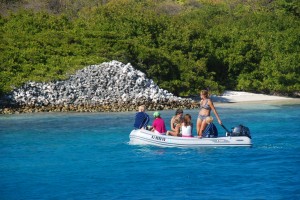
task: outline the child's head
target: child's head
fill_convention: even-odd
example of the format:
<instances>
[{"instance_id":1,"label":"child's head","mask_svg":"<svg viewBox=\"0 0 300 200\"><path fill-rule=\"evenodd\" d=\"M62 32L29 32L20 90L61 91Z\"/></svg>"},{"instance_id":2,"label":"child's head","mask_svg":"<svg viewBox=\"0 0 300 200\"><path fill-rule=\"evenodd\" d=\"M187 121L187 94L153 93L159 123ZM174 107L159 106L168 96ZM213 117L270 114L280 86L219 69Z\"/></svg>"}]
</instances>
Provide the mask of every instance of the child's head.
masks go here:
<instances>
[{"instance_id":1,"label":"child's head","mask_svg":"<svg viewBox=\"0 0 300 200\"><path fill-rule=\"evenodd\" d=\"M184 118L183 120L185 125L190 125L191 123L191 115L190 114L186 114L185 113Z\"/></svg>"},{"instance_id":2,"label":"child's head","mask_svg":"<svg viewBox=\"0 0 300 200\"><path fill-rule=\"evenodd\" d=\"M160 117L160 113L157 111L153 113L154 118L156 118Z\"/></svg>"},{"instance_id":3,"label":"child's head","mask_svg":"<svg viewBox=\"0 0 300 200\"><path fill-rule=\"evenodd\" d=\"M213 117L209 116L205 118L207 124L209 124L213 122Z\"/></svg>"},{"instance_id":4,"label":"child's head","mask_svg":"<svg viewBox=\"0 0 300 200\"><path fill-rule=\"evenodd\" d=\"M145 106L144 105L140 105L142 106L138 106L140 107L138 108L139 112L145 112Z\"/></svg>"}]
</instances>

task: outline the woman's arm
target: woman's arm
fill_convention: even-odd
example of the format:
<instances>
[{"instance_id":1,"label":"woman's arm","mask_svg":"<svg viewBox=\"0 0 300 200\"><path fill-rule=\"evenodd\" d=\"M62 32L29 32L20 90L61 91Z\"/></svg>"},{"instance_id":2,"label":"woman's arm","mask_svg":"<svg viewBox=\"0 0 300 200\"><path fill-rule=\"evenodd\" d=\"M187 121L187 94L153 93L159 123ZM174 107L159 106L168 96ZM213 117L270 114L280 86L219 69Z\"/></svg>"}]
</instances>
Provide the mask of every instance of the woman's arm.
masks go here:
<instances>
[{"instance_id":1,"label":"woman's arm","mask_svg":"<svg viewBox=\"0 0 300 200\"><path fill-rule=\"evenodd\" d=\"M222 123L222 121L221 121L219 116L216 110L212 101L210 99L208 103L209 104L213 111L217 119L219 124L221 125Z\"/></svg>"},{"instance_id":2,"label":"woman's arm","mask_svg":"<svg viewBox=\"0 0 300 200\"><path fill-rule=\"evenodd\" d=\"M180 132L180 130L181 124L177 124L175 128L175 132L177 136Z\"/></svg>"},{"instance_id":3,"label":"woman's arm","mask_svg":"<svg viewBox=\"0 0 300 200\"><path fill-rule=\"evenodd\" d=\"M175 131L167 131L167 134L170 135L174 136L178 136L179 132L180 134L180 129L181 125L179 124L177 124L174 130Z\"/></svg>"},{"instance_id":4,"label":"woman's arm","mask_svg":"<svg viewBox=\"0 0 300 200\"><path fill-rule=\"evenodd\" d=\"M174 115L171 119L170 126L171 126L171 130L174 131L175 131L175 128L173 126L175 120L175 116Z\"/></svg>"}]
</instances>

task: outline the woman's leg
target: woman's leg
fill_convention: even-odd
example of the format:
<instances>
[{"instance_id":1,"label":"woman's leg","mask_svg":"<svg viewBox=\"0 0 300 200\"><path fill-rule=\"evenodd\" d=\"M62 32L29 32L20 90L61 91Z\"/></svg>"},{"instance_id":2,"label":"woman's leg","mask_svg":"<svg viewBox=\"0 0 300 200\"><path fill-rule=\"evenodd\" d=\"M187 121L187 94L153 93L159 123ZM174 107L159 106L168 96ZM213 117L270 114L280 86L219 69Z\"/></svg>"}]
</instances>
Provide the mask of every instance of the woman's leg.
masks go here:
<instances>
[{"instance_id":1,"label":"woman's leg","mask_svg":"<svg viewBox=\"0 0 300 200\"><path fill-rule=\"evenodd\" d=\"M202 136L202 135L207 125L206 121L204 119L201 124L201 126L199 136L203 137Z\"/></svg>"},{"instance_id":2,"label":"woman's leg","mask_svg":"<svg viewBox=\"0 0 300 200\"><path fill-rule=\"evenodd\" d=\"M202 122L202 121L198 116L197 121L197 127L196 125L197 132L198 137L199 136Z\"/></svg>"},{"instance_id":3,"label":"woman's leg","mask_svg":"<svg viewBox=\"0 0 300 200\"><path fill-rule=\"evenodd\" d=\"M177 136L177 133L173 131L167 131L166 135Z\"/></svg>"}]
</instances>

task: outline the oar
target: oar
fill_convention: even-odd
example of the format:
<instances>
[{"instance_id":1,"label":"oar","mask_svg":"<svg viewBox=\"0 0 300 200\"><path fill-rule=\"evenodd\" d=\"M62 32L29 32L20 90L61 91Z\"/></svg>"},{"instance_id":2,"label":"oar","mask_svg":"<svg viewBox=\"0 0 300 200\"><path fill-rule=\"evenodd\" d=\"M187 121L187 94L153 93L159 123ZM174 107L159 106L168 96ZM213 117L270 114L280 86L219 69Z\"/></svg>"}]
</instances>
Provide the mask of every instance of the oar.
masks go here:
<instances>
[{"instance_id":1,"label":"oar","mask_svg":"<svg viewBox=\"0 0 300 200\"><path fill-rule=\"evenodd\" d=\"M231 134L231 130L230 132L222 123L221 125L226 131L227 132Z\"/></svg>"}]
</instances>

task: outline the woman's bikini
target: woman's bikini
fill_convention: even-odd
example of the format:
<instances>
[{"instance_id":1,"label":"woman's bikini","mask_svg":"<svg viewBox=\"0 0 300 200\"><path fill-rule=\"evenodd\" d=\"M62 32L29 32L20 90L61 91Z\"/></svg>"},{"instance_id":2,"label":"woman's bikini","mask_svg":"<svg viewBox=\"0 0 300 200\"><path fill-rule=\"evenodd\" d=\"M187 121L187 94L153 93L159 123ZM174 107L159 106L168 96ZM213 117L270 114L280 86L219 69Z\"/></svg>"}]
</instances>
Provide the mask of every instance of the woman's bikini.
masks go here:
<instances>
[{"instance_id":1,"label":"woman's bikini","mask_svg":"<svg viewBox=\"0 0 300 200\"><path fill-rule=\"evenodd\" d=\"M200 112L201 110L202 109L209 110L210 112L211 108L210 105L208 103L208 99L206 99L206 101L203 106L203 104L200 105ZM204 119L210 115L201 115L199 112L198 118L202 120L206 120Z\"/></svg>"}]
</instances>

